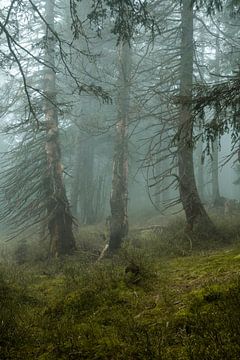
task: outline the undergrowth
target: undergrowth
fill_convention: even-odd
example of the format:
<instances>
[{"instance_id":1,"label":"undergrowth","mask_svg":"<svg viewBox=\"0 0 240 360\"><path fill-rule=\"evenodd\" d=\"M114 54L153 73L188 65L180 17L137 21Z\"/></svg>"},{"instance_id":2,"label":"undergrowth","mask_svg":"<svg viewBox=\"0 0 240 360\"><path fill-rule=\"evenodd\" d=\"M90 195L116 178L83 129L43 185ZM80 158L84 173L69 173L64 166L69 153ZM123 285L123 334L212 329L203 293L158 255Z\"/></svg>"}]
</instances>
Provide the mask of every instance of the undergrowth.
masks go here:
<instances>
[{"instance_id":1,"label":"undergrowth","mask_svg":"<svg viewBox=\"0 0 240 360\"><path fill-rule=\"evenodd\" d=\"M180 222L173 226L164 234L152 234L142 243L146 235L134 233L135 239L130 239L115 257L96 262L97 244L93 238L93 250L90 244L82 246L75 256L48 262L26 262L20 265L4 264L0 269L0 359L36 359L41 360L78 359L141 360L145 359L182 360L206 360L239 359L240 349L239 341L240 331L240 286L239 277L240 249L238 243L238 230L229 226L229 231L225 226L225 240L217 246L214 239L208 248L189 249L189 239L184 239L184 234L176 230L181 229ZM176 245L178 236L182 240Z\"/></svg>"}]
</instances>

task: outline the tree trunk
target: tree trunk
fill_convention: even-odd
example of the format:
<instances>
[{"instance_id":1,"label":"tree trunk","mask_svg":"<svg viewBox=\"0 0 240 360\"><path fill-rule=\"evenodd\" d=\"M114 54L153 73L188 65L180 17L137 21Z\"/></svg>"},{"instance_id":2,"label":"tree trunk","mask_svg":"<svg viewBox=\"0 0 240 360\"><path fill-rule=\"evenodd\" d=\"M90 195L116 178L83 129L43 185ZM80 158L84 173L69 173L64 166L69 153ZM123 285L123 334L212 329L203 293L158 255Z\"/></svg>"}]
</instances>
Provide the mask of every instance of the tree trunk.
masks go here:
<instances>
[{"instance_id":1,"label":"tree trunk","mask_svg":"<svg viewBox=\"0 0 240 360\"><path fill-rule=\"evenodd\" d=\"M57 109L56 100L56 75L54 70L55 66L54 59L54 36L49 28L54 29L54 0L48 0L46 3L46 22L50 28L47 27L46 32L46 62L44 83L45 97L46 97L44 113L45 113L46 139L46 145L45 147L48 167L46 173L46 190L48 199L47 203L48 223L48 227L50 234L50 255L55 257L58 256L71 253L75 248L75 241L72 230L72 222L73 222L63 182L63 167L61 163L61 156L59 134Z\"/></svg>"},{"instance_id":2,"label":"tree trunk","mask_svg":"<svg viewBox=\"0 0 240 360\"><path fill-rule=\"evenodd\" d=\"M197 188L200 198L200 199L203 203L205 202L204 175L204 163L203 144L203 140L201 136L200 136L197 142L196 151L196 159L197 165L196 169L197 173ZM204 68L205 60L205 44L204 31L201 35L200 40L202 43L201 49L201 53L199 54L201 66L202 68L199 74L200 78L200 81L205 82L205 66Z\"/></svg>"},{"instance_id":3,"label":"tree trunk","mask_svg":"<svg viewBox=\"0 0 240 360\"><path fill-rule=\"evenodd\" d=\"M213 142L212 164L212 202L213 206L222 206L222 200L220 195L219 186L219 174L218 170L219 158L218 150L219 152L218 145L218 139L214 139L216 140Z\"/></svg>"},{"instance_id":4,"label":"tree trunk","mask_svg":"<svg viewBox=\"0 0 240 360\"><path fill-rule=\"evenodd\" d=\"M162 205L162 188L163 186L162 181L159 180L159 178L161 175L163 166L161 161L159 161L155 166L156 170L157 182L155 187L155 191L154 195L155 199L155 206L158 210L162 210L163 206ZM161 156L161 151L160 154ZM161 142L161 139L160 140Z\"/></svg>"},{"instance_id":5,"label":"tree trunk","mask_svg":"<svg viewBox=\"0 0 240 360\"><path fill-rule=\"evenodd\" d=\"M193 162L193 141L192 137L193 133L193 124L191 110L193 71L193 15L192 0L183 0L182 5L182 30L181 53L180 80L180 103L179 126L178 158L179 170L179 181L180 197L186 216L188 227L192 230L194 225L198 223L210 226L213 226L200 200L196 185Z\"/></svg>"},{"instance_id":6,"label":"tree trunk","mask_svg":"<svg viewBox=\"0 0 240 360\"><path fill-rule=\"evenodd\" d=\"M164 211L168 196L168 179L166 174L168 167L167 161L166 156L167 143L165 139L164 140L162 135L161 134L159 141L160 142L159 157L158 162L155 167L156 167L156 175L157 181L155 193L155 204L157 209L161 211Z\"/></svg>"},{"instance_id":7,"label":"tree trunk","mask_svg":"<svg viewBox=\"0 0 240 360\"><path fill-rule=\"evenodd\" d=\"M130 47L127 41L121 41L119 47L119 83L118 106L118 118L116 126L116 136L114 150L113 166L112 189L110 201L111 212L110 229L110 234L109 251L112 252L117 250L121 245L123 238L128 234L128 216L127 212L128 192L128 134L127 130L128 126L129 101L130 81L130 72L131 62Z\"/></svg>"},{"instance_id":8,"label":"tree trunk","mask_svg":"<svg viewBox=\"0 0 240 360\"><path fill-rule=\"evenodd\" d=\"M203 156L203 143L201 139L200 139L197 144L196 154L197 168L197 187L198 191L201 201L205 201L204 182L204 168L202 156Z\"/></svg>"},{"instance_id":9,"label":"tree trunk","mask_svg":"<svg viewBox=\"0 0 240 360\"><path fill-rule=\"evenodd\" d=\"M223 202L220 195L219 184L219 140L220 139L216 138L213 143L212 164L212 202L213 206L222 206ZM219 34L217 34L216 41L215 62L215 68L216 74L220 74L220 63L219 58L220 54L219 49L220 44L219 43ZM215 115L218 116L218 114Z\"/></svg>"},{"instance_id":10,"label":"tree trunk","mask_svg":"<svg viewBox=\"0 0 240 360\"><path fill-rule=\"evenodd\" d=\"M85 224L92 224L95 222L94 205L95 192L96 190L94 187L94 140L91 136L90 138L84 140L84 144L82 151L82 162L84 171L81 177L81 202L82 206L81 211L81 221Z\"/></svg>"},{"instance_id":11,"label":"tree trunk","mask_svg":"<svg viewBox=\"0 0 240 360\"><path fill-rule=\"evenodd\" d=\"M71 191L71 207L72 213L75 218L78 218L78 204L80 188L80 182L81 162L82 145L80 136L79 134L76 138L75 149L74 154L73 175Z\"/></svg>"}]
</instances>

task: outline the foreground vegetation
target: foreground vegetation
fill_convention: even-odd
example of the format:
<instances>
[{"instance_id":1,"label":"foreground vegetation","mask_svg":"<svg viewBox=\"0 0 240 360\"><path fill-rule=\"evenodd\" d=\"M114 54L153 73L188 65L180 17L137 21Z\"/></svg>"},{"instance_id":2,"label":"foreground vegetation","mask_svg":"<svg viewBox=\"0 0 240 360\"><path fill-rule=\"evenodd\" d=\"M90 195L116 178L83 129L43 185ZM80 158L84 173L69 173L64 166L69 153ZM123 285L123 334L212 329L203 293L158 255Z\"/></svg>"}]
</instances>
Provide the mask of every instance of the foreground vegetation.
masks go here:
<instances>
[{"instance_id":1,"label":"foreground vegetation","mask_svg":"<svg viewBox=\"0 0 240 360\"><path fill-rule=\"evenodd\" d=\"M239 341L240 331L240 284L239 280L240 248L238 237L240 233L239 220L230 218L227 222L218 225L226 232L220 244L214 239L201 239L202 244L193 237L189 242L189 236L184 233L181 221L159 232L155 230L140 231L135 230L130 240L116 257L97 262L98 250L102 245L97 237L98 231L86 229L79 237L79 250L76 256L51 262L26 260L20 265L14 265L3 261L0 270L0 359L37 359L41 360L74 359L197 359L220 359L239 359L240 347ZM30 254L33 259L36 254Z\"/></svg>"}]
</instances>

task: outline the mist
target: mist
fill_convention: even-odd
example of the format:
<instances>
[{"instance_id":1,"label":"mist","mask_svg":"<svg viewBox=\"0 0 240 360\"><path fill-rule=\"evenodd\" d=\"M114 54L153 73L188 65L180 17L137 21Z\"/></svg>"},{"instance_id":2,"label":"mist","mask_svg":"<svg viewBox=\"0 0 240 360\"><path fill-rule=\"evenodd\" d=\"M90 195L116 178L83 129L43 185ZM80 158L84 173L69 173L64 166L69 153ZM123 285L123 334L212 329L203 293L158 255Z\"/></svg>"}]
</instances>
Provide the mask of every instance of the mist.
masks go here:
<instances>
[{"instance_id":1,"label":"mist","mask_svg":"<svg viewBox=\"0 0 240 360\"><path fill-rule=\"evenodd\" d=\"M0 359L208 359L219 360L224 358L239 359L239 288L240 185L239 12L239 1L222 0L144 1L72 0L68 1L52 0L0 0L0 162L1 166L0 187Z\"/></svg>"}]
</instances>

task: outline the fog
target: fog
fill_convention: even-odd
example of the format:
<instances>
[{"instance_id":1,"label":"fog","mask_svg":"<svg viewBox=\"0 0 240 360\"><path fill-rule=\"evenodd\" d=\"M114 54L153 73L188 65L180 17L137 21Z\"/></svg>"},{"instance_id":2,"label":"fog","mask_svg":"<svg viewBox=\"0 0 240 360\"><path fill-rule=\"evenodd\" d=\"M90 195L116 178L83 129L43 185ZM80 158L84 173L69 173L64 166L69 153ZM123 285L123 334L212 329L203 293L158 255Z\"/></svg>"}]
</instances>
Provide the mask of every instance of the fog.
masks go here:
<instances>
[{"instance_id":1,"label":"fog","mask_svg":"<svg viewBox=\"0 0 240 360\"><path fill-rule=\"evenodd\" d=\"M2 162L2 223L4 228L9 228L9 235L14 237L29 231L34 233L44 226L49 229L51 215L57 222L69 217L70 230L74 221L80 225L104 223L107 218L111 218L112 238L120 245L130 226L135 222L144 221L144 216L168 216L189 206L189 199L196 182L202 203L205 208L220 202L220 198L239 200L237 160L238 143L236 118L238 109L234 98L232 103L222 104L221 97L211 100L211 92L204 101L204 86L213 87L234 78L238 68L238 44L233 35L237 19L225 10L211 17L198 7L196 18L192 22L190 9L181 9L175 2L149 3L146 12L137 1L132 10L139 11L139 17L130 17L124 4L123 14L118 12L118 7L108 8L104 2L100 6L108 17L92 9L89 2L83 1L78 5L74 3L27 3L20 7L13 3L2 3L1 17L6 20L1 26L1 44ZM192 124L187 119L189 110L179 99L182 95L192 97ZM194 160L195 179L189 162L192 155ZM64 240L53 240L54 235L49 231L50 243ZM183 169L178 161L183 156L187 156L183 163ZM188 150L183 148L188 141L193 142ZM180 189L190 185L189 194ZM184 130L186 126L193 126L193 130ZM195 220L187 218L192 227ZM214 199L214 191L217 191L218 200ZM212 173L218 171L214 181ZM62 210L58 201L63 201Z\"/></svg>"},{"instance_id":2,"label":"fog","mask_svg":"<svg viewBox=\"0 0 240 360\"><path fill-rule=\"evenodd\" d=\"M0 312L0 359L200 359L196 343L202 350L201 359L208 359L207 345L197 338L201 319L193 326L188 323L194 309L209 301L209 323L215 310L220 324L224 321L216 309L210 309L220 299L228 305L230 292L220 289L221 277L214 251L223 263L223 277L228 290L235 279L234 259L238 259L240 199L240 180L239 15L239 2L227 0L147 0L97 0L4 0L0 1L0 290L0 299L5 307ZM224 340L218 341L210 328L209 342L213 345L213 360L227 357ZM191 292L198 291L198 280L203 290L206 284L215 285L213 298L207 293L194 300L185 300ZM145 316L149 309L159 310L162 306L166 315L152 315L154 331ZM231 359L236 359L234 334L239 333L239 324L238 329L231 332ZM32 339L25 325L29 322L34 334ZM129 331L131 341L122 338L125 331ZM205 255L212 259L213 269L207 262ZM45 321L43 326L37 310L37 306ZM112 312L109 320L104 312L107 309ZM235 323L231 312L228 323ZM19 345L22 330L24 345ZM233 258L224 258L228 250ZM190 273L197 274L192 282ZM38 350L34 349L33 342L37 342ZM19 314L22 305L23 321ZM219 347L219 358L214 351ZM5 337L1 343L1 330ZM18 318L10 315L16 311ZM183 313L184 320L177 319ZM180 278L174 277L179 270Z\"/></svg>"}]
</instances>

